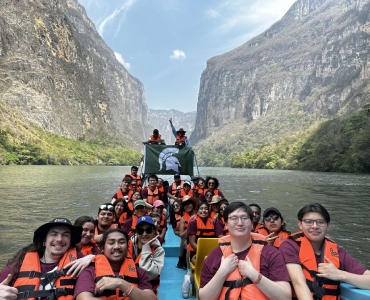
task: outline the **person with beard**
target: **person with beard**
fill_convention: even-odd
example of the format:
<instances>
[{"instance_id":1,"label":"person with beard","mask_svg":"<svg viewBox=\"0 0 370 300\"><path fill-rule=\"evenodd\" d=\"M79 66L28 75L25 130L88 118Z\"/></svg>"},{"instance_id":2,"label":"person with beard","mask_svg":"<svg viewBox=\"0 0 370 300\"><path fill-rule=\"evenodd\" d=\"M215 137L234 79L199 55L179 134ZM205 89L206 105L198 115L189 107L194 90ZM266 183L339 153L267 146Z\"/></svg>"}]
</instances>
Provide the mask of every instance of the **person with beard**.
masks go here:
<instances>
[{"instance_id":1,"label":"person with beard","mask_svg":"<svg viewBox=\"0 0 370 300\"><path fill-rule=\"evenodd\" d=\"M51 299L55 299L72 300L76 281L75 277L79 275L91 262L95 255L84 256L81 252L77 252L76 246L81 240L82 226L73 226L69 220L64 218L57 218L41 226L34 232L33 243L19 250L9 262L5 269L0 272L0 299L12 300L19 299L33 299L37 298L42 300Z\"/></svg>"},{"instance_id":2,"label":"person with beard","mask_svg":"<svg viewBox=\"0 0 370 300\"><path fill-rule=\"evenodd\" d=\"M139 267L135 267L135 263L132 258L128 255L128 243L129 239L127 234L124 230L117 228L108 231L104 233L101 243L100 242L102 254L96 255L94 259L94 265L89 267L82 272L77 282L73 299L79 300L91 300L99 298L106 299L111 299L112 296L114 299L149 300L155 300L157 299L152 290L152 286L146 272Z\"/></svg>"},{"instance_id":3,"label":"person with beard","mask_svg":"<svg viewBox=\"0 0 370 300\"><path fill-rule=\"evenodd\" d=\"M111 229L117 228L119 224L113 224L114 214L114 206L110 203L106 203L101 205L100 204L98 212L97 219L95 222L96 226L95 230L94 241L98 243L102 240L103 234L103 233Z\"/></svg>"},{"instance_id":4,"label":"person with beard","mask_svg":"<svg viewBox=\"0 0 370 300\"><path fill-rule=\"evenodd\" d=\"M253 230L254 232L260 228L261 227L263 227L263 225L259 223L261 216L261 208L258 204L254 204L253 202L253 204L249 204L249 206L253 212L253 220L252 222L253 226Z\"/></svg>"},{"instance_id":5,"label":"person with beard","mask_svg":"<svg viewBox=\"0 0 370 300\"><path fill-rule=\"evenodd\" d=\"M153 219L149 216L142 216L137 222L135 234L130 238L129 245L129 252L136 265L137 266L146 271L148 276L151 281L152 289L157 296L157 290L159 286L160 282L160 275L164 265L165 256L165 252L156 236L155 225Z\"/></svg>"}]
</instances>

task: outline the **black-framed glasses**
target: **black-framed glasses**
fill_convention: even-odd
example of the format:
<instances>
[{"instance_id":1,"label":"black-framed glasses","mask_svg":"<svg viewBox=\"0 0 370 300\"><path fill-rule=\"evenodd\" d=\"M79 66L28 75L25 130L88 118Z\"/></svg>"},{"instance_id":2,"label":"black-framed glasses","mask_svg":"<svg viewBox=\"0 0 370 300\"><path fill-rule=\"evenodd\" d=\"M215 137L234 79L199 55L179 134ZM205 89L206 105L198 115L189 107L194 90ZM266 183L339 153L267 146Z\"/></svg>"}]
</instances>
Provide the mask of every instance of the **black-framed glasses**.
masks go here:
<instances>
[{"instance_id":1,"label":"black-framed glasses","mask_svg":"<svg viewBox=\"0 0 370 300\"><path fill-rule=\"evenodd\" d=\"M232 223L237 224L240 219L243 222L241 223L246 223L248 220L249 218L250 220L249 216L244 216L240 217L240 218L236 216L233 216L228 219L232 222Z\"/></svg>"},{"instance_id":2,"label":"black-framed glasses","mask_svg":"<svg viewBox=\"0 0 370 300\"><path fill-rule=\"evenodd\" d=\"M226 209L226 207L220 207L219 210L223 210L222 211Z\"/></svg>"},{"instance_id":3,"label":"black-framed glasses","mask_svg":"<svg viewBox=\"0 0 370 300\"><path fill-rule=\"evenodd\" d=\"M264 220L268 221L272 220L271 219L275 221L279 219L281 217L278 215L273 215L269 216L265 218L264 219Z\"/></svg>"},{"instance_id":4,"label":"black-framed glasses","mask_svg":"<svg viewBox=\"0 0 370 300\"><path fill-rule=\"evenodd\" d=\"M146 228L141 228L137 229L137 234L139 235L143 235L145 231L147 234L151 234L153 232L153 228L152 227L148 227Z\"/></svg>"},{"instance_id":5,"label":"black-framed glasses","mask_svg":"<svg viewBox=\"0 0 370 300\"><path fill-rule=\"evenodd\" d=\"M181 206L177 204L178 205L174 205L175 208L179 208Z\"/></svg>"},{"instance_id":6,"label":"black-framed glasses","mask_svg":"<svg viewBox=\"0 0 370 300\"><path fill-rule=\"evenodd\" d=\"M100 205L100 210L106 210L113 211L114 209L113 205Z\"/></svg>"},{"instance_id":7,"label":"black-framed glasses","mask_svg":"<svg viewBox=\"0 0 370 300\"><path fill-rule=\"evenodd\" d=\"M303 219L305 220L301 220L306 224L304 225L311 226L316 222L317 226L321 226L319 227L325 226L326 222L324 219L313 220L311 219Z\"/></svg>"},{"instance_id":8,"label":"black-framed glasses","mask_svg":"<svg viewBox=\"0 0 370 300\"><path fill-rule=\"evenodd\" d=\"M211 194L206 194L206 197L213 197L213 195Z\"/></svg>"}]
</instances>

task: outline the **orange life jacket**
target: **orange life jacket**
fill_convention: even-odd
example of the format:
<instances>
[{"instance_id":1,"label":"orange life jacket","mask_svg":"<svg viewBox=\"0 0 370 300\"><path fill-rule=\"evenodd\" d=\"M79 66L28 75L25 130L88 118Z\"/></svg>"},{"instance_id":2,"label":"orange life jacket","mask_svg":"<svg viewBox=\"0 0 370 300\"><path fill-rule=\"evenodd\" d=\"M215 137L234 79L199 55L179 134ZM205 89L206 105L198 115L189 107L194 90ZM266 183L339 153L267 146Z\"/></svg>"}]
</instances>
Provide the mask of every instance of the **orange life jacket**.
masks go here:
<instances>
[{"instance_id":1,"label":"orange life jacket","mask_svg":"<svg viewBox=\"0 0 370 300\"><path fill-rule=\"evenodd\" d=\"M134 231L136 227L136 224L139 218L137 216L133 215L132 218L132 220L131 231L127 234L131 235Z\"/></svg>"},{"instance_id":2,"label":"orange life jacket","mask_svg":"<svg viewBox=\"0 0 370 300\"><path fill-rule=\"evenodd\" d=\"M118 224L113 224L113 222L107 231L111 230L112 229L118 228ZM99 235L98 230L98 224L95 228L95 232L94 236L95 236Z\"/></svg>"},{"instance_id":3,"label":"orange life jacket","mask_svg":"<svg viewBox=\"0 0 370 300\"><path fill-rule=\"evenodd\" d=\"M96 283L104 277L110 277L119 278L123 279L138 288L138 277L136 267L133 259L127 256L124 260L121 266L118 277L115 275L109 262L107 258L102 254L94 256L96 257L92 260L95 264L95 281ZM93 295L96 297L101 299L110 300L129 300L129 297L123 297L123 291L117 288L116 290L105 290L100 294Z\"/></svg>"},{"instance_id":4,"label":"orange life jacket","mask_svg":"<svg viewBox=\"0 0 370 300\"><path fill-rule=\"evenodd\" d=\"M199 238L215 238L216 236L213 220L212 219L208 217L206 221L206 226L201 219L202 218L197 217L196 220L197 224L197 228L196 239ZM192 251L196 251L196 250L192 248L191 244L189 242L189 250Z\"/></svg>"},{"instance_id":5,"label":"orange life jacket","mask_svg":"<svg viewBox=\"0 0 370 300\"><path fill-rule=\"evenodd\" d=\"M211 213L211 218L213 219L215 216L217 212L212 210Z\"/></svg>"},{"instance_id":6,"label":"orange life jacket","mask_svg":"<svg viewBox=\"0 0 370 300\"><path fill-rule=\"evenodd\" d=\"M130 210L132 213L134 210L133 203L134 202L130 201L127 203Z\"/></svg>"},{"instance_id":7,"label":"orange life jacket","mask_svg":"<svg viewBox=\"0 0 370 300\"><path fill-rule=\"evenodd\" d=\"M182 200L184 196L186 196L193 197L194 195L193 196L193 191L191 190L189 190L188 194L186 194L184 189L182 188L180 191L180 199Z\"/></svg>"},{"instance_id":8,"label":"orange life jacket","mask_svg":"<svg viewBox=\"0 0 370 300\"><path fill-rule=\"evenodd\" d=\"M278 238L275 239L273 246L279 249L280 245L287 239L288 239L290 235L288 232L284 231L281 230L278 234ZM266 236L270 234L270 233L266 227L263 226L256 230L255 231L255 232L260 234L266 237Z\"/></svg>"},{"instance_id":9,"label":"orange life jacket","mask_svg":"<svg viewBox=\"0 0 370 300\"><path fill-rule=\"evenodd\" d=\"M299 257L304 275L306 278L306 282L313 296L318 296L322 295L322 300L335 300L340 299L340 281L335 281L325 278L316 276L318 268L314 250L309 240L305 236L302 231L291 235L291 238L300 245ZM334 264L336 268L340 267L339 255L338 248L335 242L325 237L321 255L321 262L326 263L324 256L326 256ZM292 294L293 299L298 299L293 289Z\"/></svg>"},{"instance_id":10,"label":"orange life jacket","mask_svg":"<svg viewBox=\"0 0 370 300\"><path fill-rule=\"evenodd\" d=\"M165 216L163 215L161 215L161 221L160 225L158 229L159 233L161 233L164 227Z\"/></svg>"},{"instance_id":11,"label":"orange life jacket","mask_svg":"<svg viewBox=\"0 0 370 300\"><path fill-rule=\"evenodd\" d=\"M219 195L219 191L220 190L217 189L213 190L214 194L214 196L218 196ZM205 195L208 190L205 189L203 192L204 200L205 202Z\"/></svg>"},{"instance_id":12,"label":"orange life jacket","mask_svg":"<svg viewBox=\"0 0 370 300\"><path fill-rule=\"evenodd\" d=\"M115 213L114 216L113 222L118 225L119 225L120 228L123 228L124 226L125 221L126 223L127 217L127 212L125 212L121 214L119 220L117 220Z\"/></svg>"},{"instance_id":13,"label":"orange life jacket","mask_svg":"<svg viewBox=\"0 0 370 300\"><path fill-rule=\"evenodd\" d=\"M147 198L147 202L150 204L152 204L157 200L159 200L159 190L157 188L153 191L149 188L147 188L148 194Z\"/></svg>"},{"instance_id":14,"label":"orange life jacket","mask_svg":"<svg viewBox=\"0 0 370 300\"><path fill-rule=\"evenodd\" d=\"M34 300L40 297L48 297L52 296L54 292L58 300L73 300L74 289L76 284L77 279L73 278L69 275L64 275L67 271L64 267L69 263L77 259L77 253L76 248L70 248L59 261L58 267L58 271L46 273L41 273L40 259L37 252L27 252L22 263L18 277L13 286L18 289L18 294L17 299L30 299ZM53 287L49 290L39 290L40 284L44 286L49 284ZM47 273L49 277L45 277ZM55 283L52 282L55 278ZM40 279L42 276L44 279Z\"/></svg>"},{"instance_id":15,"label":"orange life jacket","mask_svg":"<svg viewBox=\"0 0 370 300\"><path fill-rule=\"evenodd\" d=\"M155 278L151 280L150 281L152 286L152 290L155 292L156 292L160 284L160 275ZM128 251L133 257L133 244L131 239L129 242L129 247ZM141 252L135 260L136 267L137 266L139 266L139 264L141 257ZM153 256L154 254L155 249L159 246L151 246L151 251Z\"/></svg>"},{"instance_id":16,"label":"orange life jacket","mask_svg":"<svg viewBox=\"0 0 370 300\"><path fill-rule=\"evenodd\" d=\"M80 252L85 256L93 254L92 253L92 249L94 248L98 248L97 244L96 243L94 240L91 240L88 244L84 245L83 246Z\"/></svg>"},{"instance_id":17,"label":"orange life jacket","mask_svg":"<svg viewBox=\"0 0 370 300\"><path fill-rule=\"evenodd\" d=\"M160 141L161 139L161 135L158 135L158 137L156 140L153 135L151 137L150 135L151 143L151 144L155 144L156 141Z\"/></svg>"},{"instance_id":18,"label":"orange life jacket","mask_svg":"<svg viewBox=\"0 0 370 300\"><path fill-rule=\"evenodd\" d=\"M123 177L129 177L133 179L136 179L137 181L137 185L140 186L142 185L141 177L138 175L135 176L131 174L127 174Z\"/></svg>"},{"instance_id":19,"label":"orange life jacket","mask_svg":"<svg viewBox=\"0 0 370 300\"><path fill-rule=\"evenodd\" d=\"M175 145L178 145L180 140L183 142L183 145L187 145L185 143L185 141L187 137L185 136L184 135L181 139L179 135L178 134L175 142Z\"/></svg>"},{"instance_id":20,"label":"orange life jacket","mask_svg":"<svg viewBox=\"0 0 370 300\"><path fill-rule=\"evenodd\" d=\"M258 223L254 231L256 231L261 228L264 227L263 224Z\"/></svg>"},{"instance_id":21,"label":"orange life jacket","mask_svg":"<svg viewBox=\"0 0 370 300\"><path fill-rule=\"evenodd\" d=\"M157 189L162 193L162 200L164 196L164 187L162 186Z\"/></svg>"},{"instance_id":22,"label":"orange life jacket","mask_svg":"<svg viewBox=\"0 0 370 300\"><path fill-rule=\"evenodd\" d=\"M176 183L174 181L172 185L171 192L172 196L173 196L175 197L178 192ZM180 186L181 190L182 189L184 181L181 181Z\"/></svg>"},{"instance_id":23,"label":"orange life jacket","mask_svg":"<svg viewBox=\"0 0 370 300\"><path fill-rule=\"evenodd\" d=\"M220 294L218 300L236 300L240 299L247 300L258 300L260 299L265 300L269 300L263 293L249 278L243 278L240 273L238 268L234 268L236 269L228 275L224 283ZM252 243L247 256L244 260L250 259L255 269L260 273L260 261L262 250L265 244L265 238L260 235L255 233L251 233ZM232 254L233 252L231 245L231 236L226 236L219 239L218 242L220 248L223 254L223 257L226 258Z\"/></svg>"},{"instance_id":24,"label":"orange life jacket","mask_svg":"<svg viewBox=\"0 0 370 300\"><path fill-rule=\"evenodd\" d=\"M125 195L124 197L122 190L120 188L117 192L117 199L125 199ZM129 197L130 193L130 190L129 192L127 197Z\"/></svg>"},{"instance_id":25,"label":"orange life jacket","mask_svg":"<svg viewBox=\"0 0 370 300\"><path fill-rule=\"evenodd\" d=\"M226 227L225 222L223 216L222 219L221 219L224 225L223 232L224 237L226 235L230 235L230 234L227 228Z\"/></svg>"},{"instance_id":26,"label":"orange life jacket","mask_svg":"<svg viewBox=\"0 0 370 300\"><path fill-rule=\"evenodd\" d=\"M176 231L179 231L180 225L180 221L182 217L181 215L177 214L175 214L176 224Z\"/></svg>"},{"instance_id":27,"label":"orange life jacket","mask_svg":"<svg viewBox=\"0 0 370 300\"><path fill-rule=\"evenodd\" d=\"M183 215L184 219L184 229L186 230L190 219L190 215L186 212L184 211Z\"/></svg>"}]
</instances>

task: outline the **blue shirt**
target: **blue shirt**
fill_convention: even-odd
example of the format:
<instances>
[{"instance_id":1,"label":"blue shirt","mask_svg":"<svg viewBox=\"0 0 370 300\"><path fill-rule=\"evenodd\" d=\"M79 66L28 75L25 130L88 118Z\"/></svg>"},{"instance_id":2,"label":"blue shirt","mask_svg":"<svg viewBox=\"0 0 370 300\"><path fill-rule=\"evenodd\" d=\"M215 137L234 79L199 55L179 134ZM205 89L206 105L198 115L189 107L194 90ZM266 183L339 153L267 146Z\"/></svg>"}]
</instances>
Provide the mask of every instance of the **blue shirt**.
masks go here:
<instances>
[{"instance_id":1,"label":"blue shirt","mask_svg":"<svg viewBox=\"0 0 370 300\"><path fill-rule=\"evenodd\" d=\"M177 139L177 131L174 126L175 125L171 124L172 131L174 136L175 136L175 139ZM186 137L185 141L185 145L187 146L191 146L189 144L189 141L187 137Z\"/></svg>"}]
</instances>

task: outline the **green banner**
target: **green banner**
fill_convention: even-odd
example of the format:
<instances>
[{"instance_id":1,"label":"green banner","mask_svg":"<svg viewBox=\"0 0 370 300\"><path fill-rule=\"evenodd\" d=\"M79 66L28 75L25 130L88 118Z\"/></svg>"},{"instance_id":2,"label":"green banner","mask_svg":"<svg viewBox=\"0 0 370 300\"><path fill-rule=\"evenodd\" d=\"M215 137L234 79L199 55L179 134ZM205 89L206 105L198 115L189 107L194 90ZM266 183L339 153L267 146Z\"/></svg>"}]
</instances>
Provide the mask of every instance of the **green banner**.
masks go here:
<instances>
[{"instance_id":1,"label":"green banner","mask_svg":"<svg viewBox=\"0 0 370 300\"><path fill-rule=\"evenodd\" d=\"M183 147L171 145L145 145L144 156L145 156L144 165L144 173L149 174L172 175L176 173L180 173L182 175L193 175L193 163L194 153L191 147Z\"/></svg>"}]
</instances>

